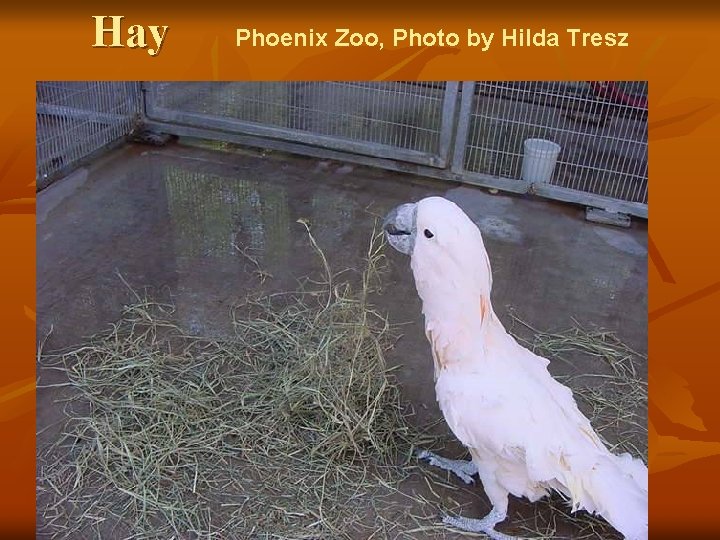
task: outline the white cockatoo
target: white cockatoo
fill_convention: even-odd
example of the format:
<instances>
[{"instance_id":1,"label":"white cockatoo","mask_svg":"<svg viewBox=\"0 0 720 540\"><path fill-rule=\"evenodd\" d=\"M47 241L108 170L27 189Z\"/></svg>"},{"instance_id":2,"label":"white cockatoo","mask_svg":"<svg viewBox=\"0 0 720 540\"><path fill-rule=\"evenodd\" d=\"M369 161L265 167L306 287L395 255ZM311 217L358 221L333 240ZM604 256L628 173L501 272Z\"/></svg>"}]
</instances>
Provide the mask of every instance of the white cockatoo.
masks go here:
<instances>
[{"instance_id":1,"label":"white cockatoo","mask_svg":"<svg viewBox=\"0 0 720 540\"><path fill-rule=\"evenodd\" d=\"M436 397L445 419L453 433L469 450L472 461L450 460L425 451L418 454L432 464L451 471L467 482L477 473L493 508L483 519L444 516L445 523L459 529L484 533L496 540L506 540L512 538L495 530L495 525L506 519L509 494L535 501L555 490L568 499L574 512L580 508L600 515L629 540L648 539L648 471L644 463L628 454L616 455L609 451L578 408L570 389L556 381L547 370L548 361L523 347L508 333L494 312L490 299L492 280L490 264L479 229L455 203L440 197L429 197L418 202L397 207L385 218L384 229L391 247L411 257L411 267L425 318L425 332L430 343L434 364Z\"/></svg>"}]
</instances>

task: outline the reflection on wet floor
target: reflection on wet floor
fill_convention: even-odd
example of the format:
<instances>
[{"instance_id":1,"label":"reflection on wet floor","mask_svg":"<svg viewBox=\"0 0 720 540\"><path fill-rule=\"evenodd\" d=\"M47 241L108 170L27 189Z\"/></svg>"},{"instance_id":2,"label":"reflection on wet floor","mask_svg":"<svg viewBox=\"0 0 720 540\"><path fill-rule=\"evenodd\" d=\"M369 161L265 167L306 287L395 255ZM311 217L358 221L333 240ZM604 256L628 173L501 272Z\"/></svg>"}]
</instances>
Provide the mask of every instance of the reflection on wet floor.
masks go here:
<instances>
[{"instance_id":1,"label":"reflection on wet floor","mask_svg":"<svg viewBox=\"0 0 720 540\"><path fill-rule=\"evenodd\" d=\"M184 169L176 165L162 165L167 193L168 209L174 233L175 252L177 257L190 259L200 256L225 258L237 255L234 245L243 245L270 258L287 256L289 251L287 194L283 187L264 184L258 180L201 173ZM272 262L285 263L284 259Z\"/></svg>"},{"instance_id":2,"label":"reflection on wet floor","mask_svg":"<svg viewBox=\"0 0 720 540\"><path fill-rule=\"evenodd\" d=\"M171 222L176 258L191 261L202 256L221 259L238 258L238 249L249 249L253 256L261 259L268 268L284 268L292 256L291 239L294 222L301 217L308 220L315 236L321 245L330 247L342 241L343 237L357 226L357 201L341 191L319 187L311 197L308 213L297 214L291 219L287 187L244 176L223 176L184 169L176 164L160 164L161 174L165 182L169 217Z\"/></svg>"},{"instance_id":3,"label":"reflection on wet floor","mask_svg":"<svg viewBox=\"0 0 720 540\"><path fill-rule=\"evenodd\" d=\"M217 174L214 167L199 170L177 160L167 161L155 155L153 163L154 174L164 181L178 292L176 303L180 320L186 322L191 332L203 331L202 314L208 321L217 318L203 309L207 302L200 293L193 293L199 283L222 268L224 274L237 273L237 278L231 282L237 293L246 288L241 279L253 282L243 272L257 270L276 278L275 287L293 287L293 280L304 277L303 271L310 272L314 256L306 241L304 230L296 221L301 218L309 222L316 240L323 248L336 253L346 234L357 226L359 245L368 241L372 227L356 216L356 200L343 191L317 185L310 196L297 196L299 185L284 185L244 170L237 174ZM192 299L188 306L185 296Z\"/></svg>"}]
</instances>

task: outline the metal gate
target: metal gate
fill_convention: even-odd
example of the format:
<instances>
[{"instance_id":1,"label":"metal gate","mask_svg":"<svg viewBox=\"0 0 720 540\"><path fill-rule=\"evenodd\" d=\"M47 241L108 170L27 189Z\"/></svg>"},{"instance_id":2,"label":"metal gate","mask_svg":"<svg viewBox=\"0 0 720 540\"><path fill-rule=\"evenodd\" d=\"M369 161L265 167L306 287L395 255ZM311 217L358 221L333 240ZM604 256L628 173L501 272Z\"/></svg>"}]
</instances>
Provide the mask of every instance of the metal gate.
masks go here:
<instances>
[{"instance_id":1,"label":"metal gate","mask_svg":"<svg viewBox=\"0 0 720 540\"><path fill-rule=\"evenodd\" d=\"M457 141L451 168L461 180L490 185L511 191L530 192L547 197L647 217L648 188L647 165L647 85L640 83L624 84L625 92L614 82L610 87L593 82L465 82L462 87L462 103L460 108ZM524 141L536 138L552 141L560 146L557 163L550 177L545 180L532 182L522 178L522 163L525 158Z\"/></svg>"},{"instance_id":2,"label":"metal gate","mask_svg":"<svg viewBox=\"0 0 720 540\"><path fill-rule=\"evenodd\" d=\"M400 82L377 83L364 82L170 82L146 84L146 113L149 119L187 126L284 140L307 145L438 167L447 166L457 98L458 83L431 83L424 85Z\"/></svg>"}]
</instances>

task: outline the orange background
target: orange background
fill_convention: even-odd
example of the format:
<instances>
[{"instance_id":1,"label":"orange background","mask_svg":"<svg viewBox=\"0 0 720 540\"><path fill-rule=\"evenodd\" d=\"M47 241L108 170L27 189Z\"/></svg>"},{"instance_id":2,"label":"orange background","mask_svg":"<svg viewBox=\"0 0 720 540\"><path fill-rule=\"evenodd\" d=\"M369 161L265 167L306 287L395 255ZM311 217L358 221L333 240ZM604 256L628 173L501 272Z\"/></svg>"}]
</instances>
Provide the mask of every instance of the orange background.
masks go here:
<instances>
[{"instance_id":1,"label":"orange background","mask_svg":"<svg viewBox=\"0 0 720 540\"><path fill-rule=\"evenodd\" d=\"M5 77L0 105L0 243L2 247L0 328L4 367L0 373L0 477L3 483L0 508L0 538L34 536L34 380L35 352L34 82L45 79L201 79L452 79L646 79L650 81L650 143L651 211L649 249L651 537L699 538L720 530L716 485L720 485L720 413L717 409L720 377L716 340L720 297L720 259L716 235L720 189L717 165L720 128L720 57L717 44L718 17L713 8L697 9L690 15L659 7L641 8L612 0L590 6L611 15L594 14L568 7L530 11L522 1L513 2L514 14L474 3L468 8L425 9L411 4L380 10L363 1L364 13L339 12L298 2L288 6L273 2L273 14L254 5L199 7L155 4L142 8L127 2L116 8L33 4L30 14L21 5L2 17L0 39ZM464 32L467 27L486 32L515 27L543 28L560 33L563 45L556 49L498 47L497 39L489 53L471 49L391 49L393 27ZM337 26L375 32L385 39L386 49L235 48L235 27L254 27L262 31L333 31ZM160 55L152 57L140 49L94 49L94 15L126 15L125 24L166 25L170 27ZM630 48L570 48L564 30L567 26L602 32L630 32Z\"/></svg>"}]
</instances>

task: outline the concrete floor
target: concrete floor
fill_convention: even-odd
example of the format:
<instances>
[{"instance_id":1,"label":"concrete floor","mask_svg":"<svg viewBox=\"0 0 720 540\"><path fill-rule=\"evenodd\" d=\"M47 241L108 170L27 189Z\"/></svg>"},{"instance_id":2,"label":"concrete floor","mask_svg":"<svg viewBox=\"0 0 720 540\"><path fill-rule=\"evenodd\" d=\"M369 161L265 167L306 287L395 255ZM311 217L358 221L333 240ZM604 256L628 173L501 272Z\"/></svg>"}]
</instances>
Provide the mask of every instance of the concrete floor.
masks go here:
<instances>
[{"instance_id":1,"label":"concrete floor","mask_svg":"<svg viewBox=\"0 0 720 540\"><path fill-rule=\"evenodd\" d=\"M119 316L122 305L133 300L118 274L133 287L175 302L179 322L190 332L221 335L229 331L229 310L257 285L252 266L232 245L247 247L273 276L267 286L282 289L292 285L295 279L318 271L303 228L295 220L306 217L334 269L361 265L373 220L398 204L431 195L443 195L457 202L478 224L484 234L494 274L493 304L498 315L509 325L508 306L536 329L557 330L569 327L573 318L583 325L598 325L615 332L634 349L647 352L647 226L642 221L625 230L585 222L583 208L527 198L488 194L485 190L426 181L409 175L301 157L236 150L224 152L176 144L161 149L128 145L61 180L37 195L37 290L38 340L52 330L46 346L50 349L67 346L103 329ZM398 372L405 399L415 404L420 424L428 424L440 417L434 398L430 353L422 327L420 309L407 258L389 249L390 269L378 307L388 312L391 322L410 322L388 360L403 366ZM38 390L37 430L39 447L56 436L62 413L55 401L62 393L61 389ZM599 367L585 363L550 366L555 374L598 371ZM487 511L483 497L469 511L478 516ZM43 382L54 382L60 375L42 374Z\"/></svg>"}]
</instances>

